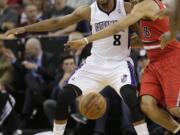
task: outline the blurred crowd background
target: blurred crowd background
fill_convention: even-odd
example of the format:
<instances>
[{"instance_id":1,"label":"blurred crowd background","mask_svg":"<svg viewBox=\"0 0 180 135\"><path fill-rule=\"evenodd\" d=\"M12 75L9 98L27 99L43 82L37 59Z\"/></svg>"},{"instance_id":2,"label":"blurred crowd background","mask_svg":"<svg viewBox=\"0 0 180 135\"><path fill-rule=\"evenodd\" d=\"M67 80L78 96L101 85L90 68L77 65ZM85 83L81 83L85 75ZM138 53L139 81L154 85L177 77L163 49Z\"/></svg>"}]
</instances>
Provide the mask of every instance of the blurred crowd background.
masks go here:
<instances>
[{"instance_id":1,"label":"blurred crowd background","mask_svg":"<svg viewBox=\"0 0 180 135\"><path fill-rule=\"evenodd\" d=\"M31 134L31 135L36 132L44 130L51 130L52 126L54 108L56 104L57 93L60 91L72 73L90 54L91 44L87 45L84 49L76 51L74 50L68 50L64 51L64 44L69 40L79 39L92 33L89 23L85 21L82 21L59 31L39 33L26 33L10 39L0 40L0 129L1 133L6 135ZM50 18L67 15L75 10L78 6L90 4L94 1L92 0L0 0L0 36L8 30L13 28L31 24ZM136 75L139 85L145 68L148 62L146 55L146 51L143 49L132 49L131 56L134 61L134 66L136 73ZM82 125L72 120L68 126L67 130L67 134L70 135L84 133L87 135L94 132L97 127L95 125L93 121L88 122L86 125ZM104 134L109 134L111 130L116 131L120 130L118 126L120 121L123 123L121 118L122 110L114 110L120 113L117 117L109 116L109 121L107 125L107 130ZM166 134L164 129L156 125L148 120L149 122L149 128L152 135L164 135ZM118 96L114 96L117 101L121 102ZM105 89L112 89L108 87Z\"/></svg>"}]
</instances>

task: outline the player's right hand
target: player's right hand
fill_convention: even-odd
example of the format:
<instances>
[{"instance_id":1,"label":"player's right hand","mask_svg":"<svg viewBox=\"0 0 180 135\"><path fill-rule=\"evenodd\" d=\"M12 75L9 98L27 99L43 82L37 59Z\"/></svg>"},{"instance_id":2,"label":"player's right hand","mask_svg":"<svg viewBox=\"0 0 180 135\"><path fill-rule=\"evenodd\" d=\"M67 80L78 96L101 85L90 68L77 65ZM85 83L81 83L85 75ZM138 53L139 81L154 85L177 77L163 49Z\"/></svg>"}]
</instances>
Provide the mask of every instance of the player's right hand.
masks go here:
<instances>
[{"instance_id":1,"label":"player's right hand","mask_svg":"<svg viewBox=\"0 0 180 135\"><path fill-rule=\"evenodd\" d=\"M5 34L5 36L12 35L16 35L21 34L26 32L26 31L25 27L20 27L18 28L12 29L7 31Z\"/></svg>"},{"instance_id":2,"label":"player's right hand","mask_svg":"<svg viewBox=\"0 0 180 135\"><path fill-rule=\"evenodd\" d=\"M69 48L77 50L81 49L86 45L86 41L83 39L79 39L81 40L68 41L65 45L65 47L69 47Z\"/></svg>"},{"instance_id":3,"label":"player's right hand","mask_svg":"<svg viewBox=\"0 0 180 135\"><path fill-rule=\"evenodd\" d=\"M163 34L160 39L161 41L160 46L161 44L160 48L163 49L166 47L168 42L171 41L171 37L170 32L167 32Z\"/></svg>"}]
</instances>

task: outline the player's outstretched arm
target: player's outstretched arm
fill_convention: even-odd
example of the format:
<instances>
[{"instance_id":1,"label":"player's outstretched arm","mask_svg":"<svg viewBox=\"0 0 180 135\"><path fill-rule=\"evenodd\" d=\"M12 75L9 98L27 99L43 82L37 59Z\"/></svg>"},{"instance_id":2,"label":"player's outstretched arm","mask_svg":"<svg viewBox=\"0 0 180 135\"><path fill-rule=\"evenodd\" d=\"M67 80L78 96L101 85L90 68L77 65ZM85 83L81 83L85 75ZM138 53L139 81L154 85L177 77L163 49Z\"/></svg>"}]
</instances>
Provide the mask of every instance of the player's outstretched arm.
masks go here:
<instances>
[{"instance_id":1,"label":"player's outstretched arm","mask_svg":"<svg viewBox=\"0 0 180 135\"><path fill-rule=\"evenodd\" d=\"M88 42L90 42L100 39L108 37L113 35L119 32L125 30L123 29L130 27L128 26L132 25L141 19L144 15L144 13L137 9L134 10L129 14L127 16L120 20L116 23L110 26L109 26L101 31L100 31L95 34L88 37L87 38Z\"/></svg>"},{"instance_id":2,"label":"player's outstretched arm","mask_svg":"<svg viewBox=\"0 0 180 135\"><path fill-rule=\"evenodd\" d=\"M21 34L25 32L38 32L51 31L56 30L60 28L64 28L68 26L76 23L83 19L88 20L89 20L90 8L89 6L83 6L78 8L74 11L74 12L68 15L62 17L58 17L45 20L31 25L27 25L27 26L14 29L8 31L4 34L7 36L11 34Z\"/></svg>"},{"instance_id":3,"label":"player's outstretched arm","mask_svg":"<svg viewBox=\"0 0 180 135\"><path fill-rule=\"evenodd\" d=\"M129 14L114 24L98 32L97 33L80 40L70 41L67 42L67 46L70 46L70 48L79 49L86 45L87 44L96 40L108 37L109 36L111 36L123 30L133 24L140 20L143 16L144 18L145 12L142 12L143 8L139 8L139 7L141 4L142 3L138 4L133 8L133 9L130 14Z\"/></svg>"}]
</instances>

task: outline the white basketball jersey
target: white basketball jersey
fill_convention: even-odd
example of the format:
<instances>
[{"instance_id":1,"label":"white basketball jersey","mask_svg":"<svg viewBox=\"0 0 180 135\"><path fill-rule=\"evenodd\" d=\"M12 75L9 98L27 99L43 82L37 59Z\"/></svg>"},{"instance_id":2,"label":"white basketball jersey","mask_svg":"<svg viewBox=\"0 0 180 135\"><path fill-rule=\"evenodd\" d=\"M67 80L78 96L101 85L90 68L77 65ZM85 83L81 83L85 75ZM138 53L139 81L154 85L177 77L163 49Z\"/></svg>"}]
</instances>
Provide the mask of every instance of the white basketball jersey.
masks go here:
<instances>
[{"instance_id":1,"label":"white basketball jersey","mask_svg":"<svg viewBox=\"0 0 180 135\"><path fill-rule=\"evenodd\" d=\"M113 36L99 40L93 42L93 46L91 52L92 55L103 59L110 60L121 60L129 56L130 54L130 50L128 36L129 36L128 32L128 28L121 32L120 32L116 34ZM126 16L126 14L124 6L124 1L122 0L116 0L115 2L115 6L113 10L111 12L107 13L105 11L101 10L96 1L91 5L91 18L92 34L94 34L99 31L116 22L125 16Z\"/></svg>"}]
</instances>

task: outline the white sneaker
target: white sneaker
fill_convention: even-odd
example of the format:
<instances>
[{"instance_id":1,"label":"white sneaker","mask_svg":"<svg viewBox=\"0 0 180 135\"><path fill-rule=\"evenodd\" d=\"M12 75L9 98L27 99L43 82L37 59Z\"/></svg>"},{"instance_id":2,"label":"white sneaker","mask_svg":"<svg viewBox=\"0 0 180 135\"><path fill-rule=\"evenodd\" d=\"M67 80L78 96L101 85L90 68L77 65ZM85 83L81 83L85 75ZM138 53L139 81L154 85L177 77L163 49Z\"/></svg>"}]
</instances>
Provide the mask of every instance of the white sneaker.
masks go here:
<instances>
[{"instance_id":1,"label":"white sneaker","mask_svg":"<svg viewBox=\"0 0 180 135\"><path fill-rule=\"evenodd\" d=\"M64 135L65 127L66 127L66 123L64 124L59 125L59 124L54 123L53 130L53 134L56 135Z\"/></svg>"},{"instance_id":2,"label":"white sneaker","mask_svg":"<svg viewBox=\"0 0 180 135\"><path fill-rule=\"evenodd\" d=\"M64 130L60 131L57 131L52 134L54 135L64 135Z\"/></svg>"}]
</instances>

